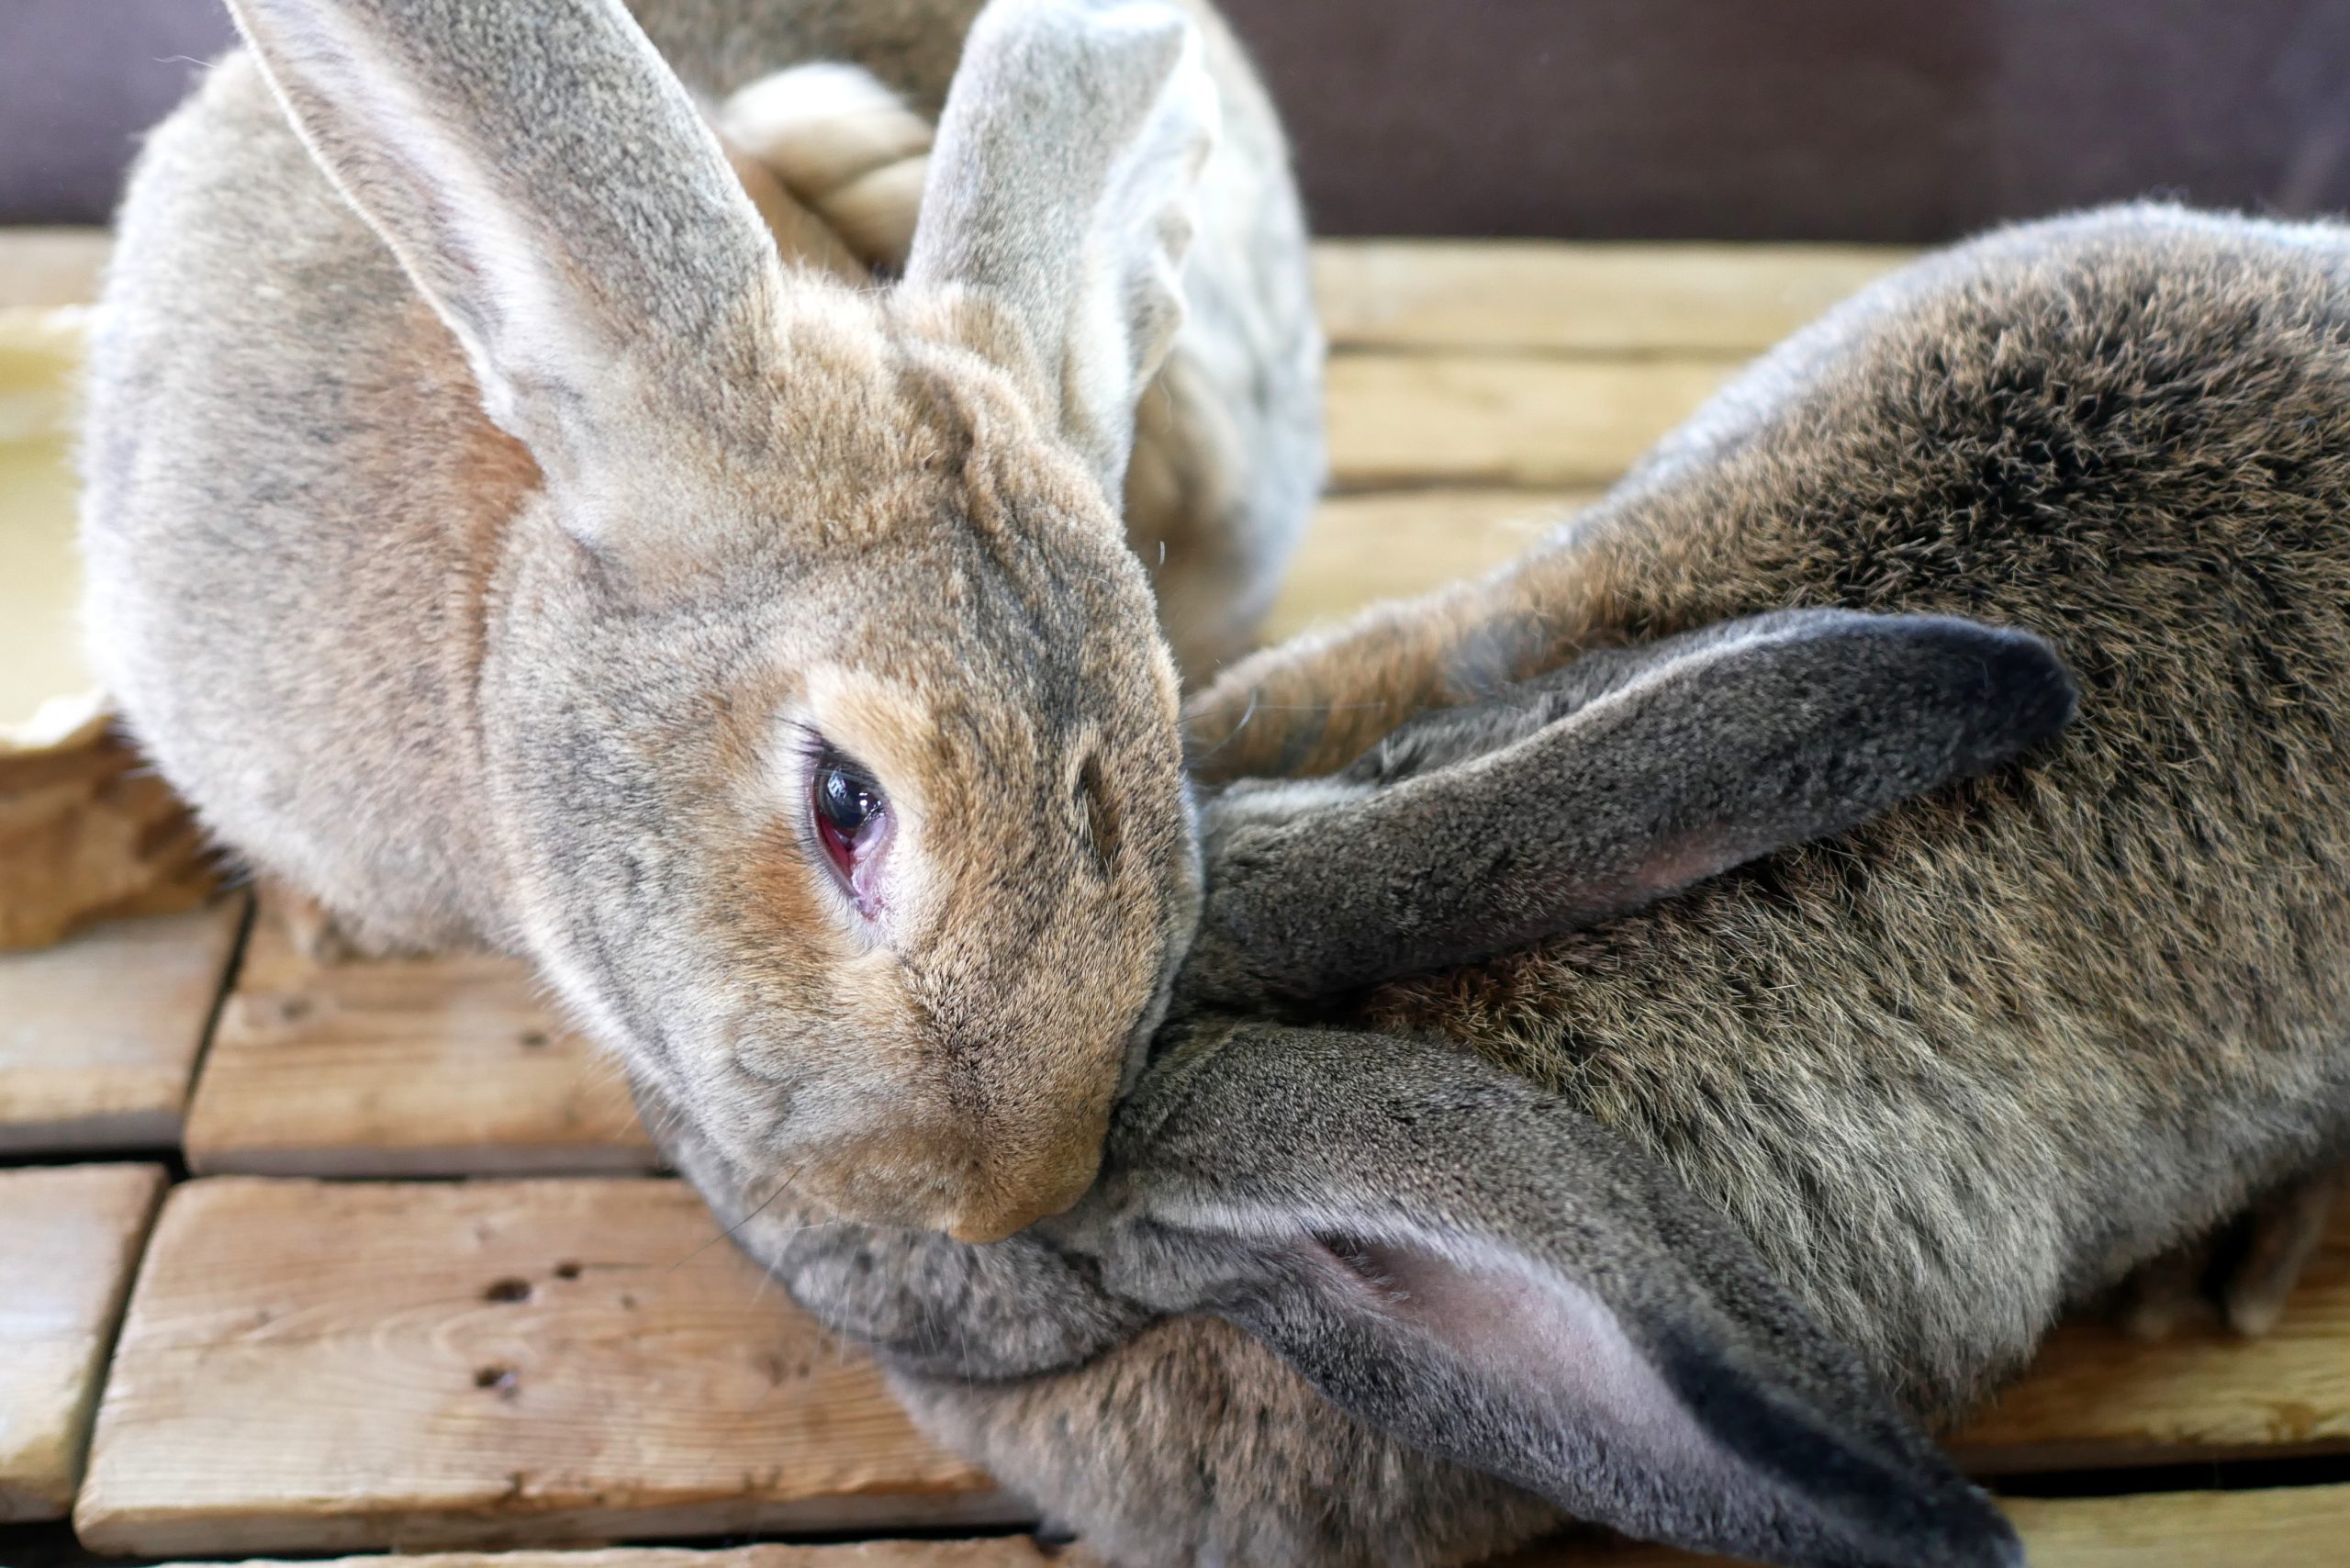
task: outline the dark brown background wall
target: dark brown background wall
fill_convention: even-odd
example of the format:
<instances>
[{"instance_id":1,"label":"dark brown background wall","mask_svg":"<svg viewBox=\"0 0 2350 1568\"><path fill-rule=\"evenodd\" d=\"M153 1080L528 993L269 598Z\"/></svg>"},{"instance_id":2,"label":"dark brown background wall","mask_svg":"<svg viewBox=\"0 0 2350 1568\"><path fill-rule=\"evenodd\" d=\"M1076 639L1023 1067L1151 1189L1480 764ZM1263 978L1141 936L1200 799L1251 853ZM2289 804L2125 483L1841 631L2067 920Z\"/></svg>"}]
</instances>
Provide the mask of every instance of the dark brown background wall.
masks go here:
<instances>
[{"instance_id":1,"label":"dark brown background wall","mask_svg":"<svg viewBox=\"0 0 2350 1568\"><path fill-rule=\"evenodd\" d=\"M1224 0L1290 118L1315 221L1330 233L1935 240L1997 219L2148 192L2288 213L2350 208L2350 0ZM0 221L96 221L109 207L135 131L169 108L193 66L228 36L217 0L0 0Z\"/></svg>"}]
</instances>

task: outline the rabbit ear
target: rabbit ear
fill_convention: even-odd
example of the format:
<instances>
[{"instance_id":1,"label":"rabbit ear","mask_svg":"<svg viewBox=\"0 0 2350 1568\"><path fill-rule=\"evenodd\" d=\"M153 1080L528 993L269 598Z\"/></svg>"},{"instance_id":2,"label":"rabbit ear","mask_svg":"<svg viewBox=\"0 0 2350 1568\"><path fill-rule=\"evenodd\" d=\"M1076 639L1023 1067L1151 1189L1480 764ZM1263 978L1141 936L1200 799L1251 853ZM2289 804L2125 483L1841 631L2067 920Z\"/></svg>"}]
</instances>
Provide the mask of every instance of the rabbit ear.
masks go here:
<instances>
[{"instance_id":1,"label":"rabbit ear","mask_svg":"<svg viewBox=\"0 0 2350 1568\"><path fill-rule=\"evenodd\" d=\"M2022 1562L2012 1529L1770 1271L1749 1242L1651 1157L1518 1079L1435 1042L1261 1025L1179 1053L1156 1071L1123 1118L1095 1241L1108 1288L1169 1312L1211 1310L1257 1335L1336 1405L1418 1447L1537 1492L1578 1518L1659 1541L1795 1568L1991 1568Z\"/></svg>"},{"instance_id":2,"label":"rabbit ear","mask_svg":"<svg viewBox=\"0 0 2350 1568\"><path fill-rule=\"evenodd\" d=\"M719 389L755 374L781 271L771 241L694 103L618 0L521 6L506 0L229 0L238 23L312 154L397 257L466 352L491 418L529 446L552 485L573 483L592 457L611 472L660 454L644 433L677 422L647 418L652 407L688 399L684 412L698 417L724 403Z\"/></svg>"},{"instance_id":3,"label":"rabbit ear","mask_svg":"<svg viewBox=\"0 0 2350 1568\"><path fill-rule=\"evenodd\" d=\"M1110 498L1120 496L1132 440L1136 402L1175 337L1182 314L1181 269L1192 235L1192 195L1216 133L1219 107L1197 29L1179 9L1157 0L993 0L973 24L939 122L905 279L912 286L966 286L1002 306L1023 342L1011 358L1027 360L1042 378L1043 412L1093 469Z\"/></svg>"},{"instance_id":4,"label":"rabbit ear","mask_svg":"<svg viewBox=\"0 0 2350 1568\"><path fill-rule=\"evenodd\" d=\"M1408 728L1347 777L1240 791L1210 812L1205 949L1275 994L1310 996L1489 955L1613 917L1775 849L1850 828L1910 797L1988 770L2064 727L2076 704L2070 677L2048 645L2031 635L1949 618L1806 610L1752 618L1649 646L1598 654L1492 702Z\"/></svg>"}]
</instances>

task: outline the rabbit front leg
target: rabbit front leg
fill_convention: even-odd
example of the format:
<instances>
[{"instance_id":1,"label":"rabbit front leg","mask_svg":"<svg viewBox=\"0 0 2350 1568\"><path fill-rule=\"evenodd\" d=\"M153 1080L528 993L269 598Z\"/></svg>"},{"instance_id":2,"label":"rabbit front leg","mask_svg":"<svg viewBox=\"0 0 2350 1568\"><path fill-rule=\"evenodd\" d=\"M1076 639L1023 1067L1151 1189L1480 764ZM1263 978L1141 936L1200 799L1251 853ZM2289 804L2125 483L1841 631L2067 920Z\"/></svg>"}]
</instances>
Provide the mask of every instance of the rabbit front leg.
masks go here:
<instances>
[{"instance_id":1,"label":"rabbit front leg","mask_svg":"<svg viewBox=\"0 0 2350 1568\"><path fill-rule=\"evenodd\" d=\"M1186 706L1185 727L1191 767L1203 781L1330 774L1347 767L1383 736L1419 712L1482 700L1503 688L1560 665L1595 644L1624 640L1628 607L1611 550L1595 542L1597 531L1577 524L1500 573L1413 599L1373 605L1328 633L1301 636L1233 666Z\"/></svg>"},{"instance_id":2,"label":"rabbit front leg","mask_svg":"<svg viewBox=\"0 0 2350 1568\"><path fill-rule=\"evenodd\" d=\"M2124 1281L2115 1301L2116 1318L2126 1332L2145 1341L2165 1338L2190 1323L2217 1316L2236 1335L2261 1338L2276 1327L2301 1275L2321 1247L2346 1174L2339 1166L2301 1177L2263 1196L2245 1212L2207 1235L2143 1264Z\"/></svg>"}]
</instances>

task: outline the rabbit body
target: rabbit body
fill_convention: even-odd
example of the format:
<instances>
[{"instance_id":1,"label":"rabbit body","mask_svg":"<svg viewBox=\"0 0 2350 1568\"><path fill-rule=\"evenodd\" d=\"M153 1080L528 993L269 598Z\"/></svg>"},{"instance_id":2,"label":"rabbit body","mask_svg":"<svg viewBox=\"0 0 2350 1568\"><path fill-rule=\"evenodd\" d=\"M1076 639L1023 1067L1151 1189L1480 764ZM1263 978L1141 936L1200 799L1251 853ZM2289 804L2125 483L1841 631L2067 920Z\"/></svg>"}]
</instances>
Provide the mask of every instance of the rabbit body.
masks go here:
<instances>
[{"instance_id":1,"label":"rabbit body","mask_svg":"<svg viewBox=\"0 0 2350 1568\"><path fill-rule=\"evenodd\" d=\"M921 1244L753 1233L750 1245L832 1320L877 1340L917 1416L1122 1564L1469 1562L1561 1517L1493 1471L1569 1503L1579 1463L1529 1464L1464 1366L1491 1340L1503 1392L1583 1344L1570 1332L1528 1352L1501 1308L1463 1312L1468 1359L1413 1397L1417 1338L1350 1383L1329 1329L1295 1327L1307 1289L1231 1270L1201 1288L1176 1285L1169 1237L1217 1258L1255 1258L1287 1212L1233 1171L1324 1157L1278 1147L1333 1136L1360 1140L1332 1152L1461 1249L1522 1232L1635 1233L1660 1195L1615 1204L1511 1129L1514 1100L1458 1060L1462 1047L1555 1112L1595 1124L1729 1225L1807 1315L1921 1423L1947 1426L2019 1371L2058 1315L2350 1143L2350 230L2131 207L2011 229L1923 261L1872 287L1756 364L1593 508L1510 567L1249 660L1195 704L1203 768L1237 782L1208 810L1209 903L1160 1061L1123 1111L1095 1230L1029 1242L1019 1279L975 1288L1028 1294L1016 1337L937 1282L979 1278ZM1607 661L1704 627L1792 607L1960 615L2030 630L2052 643L2079 684L2078 721L2029 760L1920 797L1829 842L1789 848L1661 901L1482 961L1322 995L1284 977L1323 972L1331 927L1419 919L1447 869L1412 857L1430 836L1493 887L1497 923L1543 890L1513 871L1550 829L1641 798L1642 757L1616 756L1599 786L1471 761L1617 686ZM1667 1457L1640 1473L1662 1488L1581 1518L1790 1564L2020 1562L1995 1525L1803 1530L1781 1494L1749 1535L1726 1537ZM1377 1196L1291 1217L1294 1250L1348 1253ZM1734 1251L1687 1230L1662 1252L1701 1260L1648 1299L1701 1301ZM1423 1260L1387 1270L1388 1313L1443 1339L1410 1305L1457 1290ZM1598 1290L1665 1268L1599 1245ZM938 1306L925 1316L856 1273L853 1253ZM1350 866L1364 916L1313 880L1325 863ZM1798 697L1751 720L1765 761ZM1357 1096L1378 1111L1334 1135L1330 1101ZM1382 791L1411 788L1422 812L1374 819ZM685 1151L685 1163L736 1213L724 1174ZM1387 1058L1410 1047L1429 1084L1416 1092ZM1498 1108L1439 1137L1474 1095ZM1216 1097L1217 1073L1248 1076L1248 1095ZM1066 1343L1034 1327L1058 1310Z\"/></svg>"},{"instance_id":2,"label":"rabbit body","mask_svg":"<svg viewBox=\"0 0 2350 1568\"><path fill-rule=\"evenodd\" d=\"M610 0L337 6L249 0L239 19L263 49L229 54L149 141L132 178L91 363L84 532L92 655L142 745L226 847L321 903L360 947L388 951L489 942L529 954L567 1005L738 1153L800 1170L851 1213L987 1233L1066 1203L1091 1173L1109 1102L1162 1001L1196 889L1175 733L1176 680L1115 511L1138 398L1160 406L1151 472L1183 599L1225 607L1181 627L1206 656L1241 636L1318 485L1318 363L1300 222L1278 128L1235 44L1207 7L1011 2L942 138L906 282L881 291L783 267L699 117L718 95L800 62L846 59L949 120L973 0L644 0L632 8L673 80ZM889 862L834 846L835 879L806 813L813 774L860 789L869 772L888 793ZM1072 1002L1058 974L1107 976L1099 1002Z\"/></svg>"}]
</instances>

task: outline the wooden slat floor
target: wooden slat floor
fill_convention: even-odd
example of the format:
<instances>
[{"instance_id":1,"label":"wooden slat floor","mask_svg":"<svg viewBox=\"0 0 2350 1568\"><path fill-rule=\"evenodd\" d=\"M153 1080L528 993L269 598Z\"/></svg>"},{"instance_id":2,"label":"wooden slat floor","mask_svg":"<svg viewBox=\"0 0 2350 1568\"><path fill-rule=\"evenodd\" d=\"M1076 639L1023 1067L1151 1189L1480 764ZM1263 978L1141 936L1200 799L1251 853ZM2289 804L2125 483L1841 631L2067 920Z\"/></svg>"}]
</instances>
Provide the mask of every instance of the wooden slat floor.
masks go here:
<instances>
[{"instance_id":1,"label":"wooden slat floor","mask_svg":"<svg viewBox=\"0 0 2350 1568\"><path fill-rule=\"evenodd\" d=\"M72 1521L0 1527L0 1562L218 1561L264 1553L441 1551L397 1561L421 1568L1024 1568L1051 1556L1023 1535L934 1539L1022 1520L1022 1506L907 1425L865 1361L820 1332L724 1244L688 1191L658 1174L610 1068L552 1019L518 968L491 959L320 964L303 957L275 903L232 897L196 915L107 926L52 953L0 958L0 1518ZM1277 635L1502 562L1593 494L1747 357L1901 259L1872 250L1382 242L1326 245L1316 262L1331 342L1333 487L1272 618ZM2339 1226L2276 1334L2254 1344L2199 1329L2149 1347L2087 1322L2060 1331L2032 1374L1957 1439L1962 1457L1986 1477L2034 1475L2011 1509L2042 1568L2350 1562L2350 1224ZM95 235L0 235L0 306L84 298L104 245ZM1663 1568L1696 1558L1580 1540L1535 1548L1509 1568ZM873 1536L866 1544L565 1551L599 1542L810 1534ZM2088 1495L2182 1473L2117 1469L2171 1465L2209 1489Z\"/></svg>"}]
</instances>

